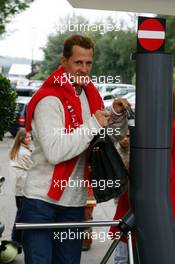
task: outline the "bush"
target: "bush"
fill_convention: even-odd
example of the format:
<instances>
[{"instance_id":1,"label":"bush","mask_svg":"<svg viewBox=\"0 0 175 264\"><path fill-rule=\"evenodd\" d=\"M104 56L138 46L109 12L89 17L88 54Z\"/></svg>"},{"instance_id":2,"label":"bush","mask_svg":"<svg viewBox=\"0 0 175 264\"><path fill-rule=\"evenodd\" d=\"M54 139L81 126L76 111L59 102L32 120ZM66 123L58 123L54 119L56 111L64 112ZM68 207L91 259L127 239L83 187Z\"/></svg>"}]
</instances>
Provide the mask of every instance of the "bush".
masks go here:
<instances>
[{"instance_id":1,"label":"bush","mask_svg":"<svg viewBox=\"0 0 175 264\"><path fill-rule=\"evenodd\" d=\"M4 135L9 129L11 124L14 122L16 114L15 112L16 106L16 99L17 95L15 91L12 88L11 90L10 81L0 74L0 140L2 140Z\"/></svg>"}]
</instances>

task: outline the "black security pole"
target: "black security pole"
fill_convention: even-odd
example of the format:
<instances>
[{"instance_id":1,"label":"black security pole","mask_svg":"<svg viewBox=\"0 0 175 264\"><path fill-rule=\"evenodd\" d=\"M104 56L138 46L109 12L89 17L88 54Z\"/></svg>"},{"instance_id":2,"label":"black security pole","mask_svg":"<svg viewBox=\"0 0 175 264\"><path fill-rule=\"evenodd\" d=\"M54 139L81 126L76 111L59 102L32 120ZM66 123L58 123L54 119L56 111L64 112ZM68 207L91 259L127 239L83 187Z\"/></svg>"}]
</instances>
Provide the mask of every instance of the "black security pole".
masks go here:
<instances>
[{"instance_id":1,"label":"black security pole","mask_svg":"<svg viewBox=\"0 0 175 264\"><path fill-rule=\"evenodd\" d=\"M131 169L130 192L130 198L133 212L135 216L137 229L136 233L140 262L142 264L175 264L175 231L172 210L170 200L170 159L171 137L172 107L172 85L173 67L172 56L164 53L136 53L136 115L135 126L131 130Z\"/></svg>"}]
</instances>

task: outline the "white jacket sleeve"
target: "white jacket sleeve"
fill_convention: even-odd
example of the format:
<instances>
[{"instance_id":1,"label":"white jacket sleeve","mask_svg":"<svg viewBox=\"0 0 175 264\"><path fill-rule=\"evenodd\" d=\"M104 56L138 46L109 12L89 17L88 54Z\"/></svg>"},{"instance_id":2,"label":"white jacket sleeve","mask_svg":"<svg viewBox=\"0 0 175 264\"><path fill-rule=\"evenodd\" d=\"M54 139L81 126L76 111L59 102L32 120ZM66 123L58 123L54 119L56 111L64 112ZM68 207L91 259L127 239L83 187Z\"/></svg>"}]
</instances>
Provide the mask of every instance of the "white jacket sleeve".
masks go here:
<instances>
[{"instance_id":1,"label":"white jacket sleeve","mask_svg":"<svg viewBox=\"0 0 175 264\"><path fill-rule=\"evenodd\" d=\"M21 145L18 153L15 159L16 160L11 160L10 163L11 167L14 167L25 170L26 172L32 165L31 154L30 150L27 149Z\"/></svg>"},{"instance_id":2,"label":"white jacket sleeve","mask_svg":"<svg viewBox=\"0 0 175 264\"><path fill-rule=\"evenodd\" d=\"M32 126L35 130L36 136L42 148L46 158L50 163L54 165L64 161L72 158L80 154L87 149L89 145L95 134L97 134L100 128L101 128L96 120L94 116L93 116L85 123L75 130L75 133L69 134L65 134L63 130L65 126L64 121L64 109L62 103L55 96L49 96L42 99L37 105L34 114L34 119L32 122Z\"/></svg>"},{"instance_id":3,"label":"white jacket sleeve","mask_svg":"<svg viewBox=\"0 0 175 264\"><path fill-rule=\"evenodd\" d=\"M32 163L31 159L31 155L24 154L26 155L21 156L18 158L18 162L16 163L18 163L18 167L21 168L25 170L27 170L31 167Z\"/></svg>"}]
</instances>

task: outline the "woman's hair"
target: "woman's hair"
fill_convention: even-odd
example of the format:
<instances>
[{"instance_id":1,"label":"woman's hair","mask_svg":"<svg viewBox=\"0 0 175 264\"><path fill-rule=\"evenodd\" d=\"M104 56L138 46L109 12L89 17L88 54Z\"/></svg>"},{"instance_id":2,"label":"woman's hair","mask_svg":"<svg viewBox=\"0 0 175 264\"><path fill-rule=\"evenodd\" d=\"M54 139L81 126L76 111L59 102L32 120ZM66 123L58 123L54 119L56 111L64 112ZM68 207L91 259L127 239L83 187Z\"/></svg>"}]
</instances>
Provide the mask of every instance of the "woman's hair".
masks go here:
<instances>
[{"instance_id":1,"label":"woman's hair","mask_svg":"<svg viewBox=\"0 0 175 264\"><path fill-rule=\"evenodd\" d=\"M16 135L13 146L12 147L10 151L10 159L13 160L15 159L18 154L21 144L25 145L28 149L28 146L26 145L24 139L25 141L26 134L27 134L25 129L24 128L20 128Z\"/></svg>"}]
</instances>

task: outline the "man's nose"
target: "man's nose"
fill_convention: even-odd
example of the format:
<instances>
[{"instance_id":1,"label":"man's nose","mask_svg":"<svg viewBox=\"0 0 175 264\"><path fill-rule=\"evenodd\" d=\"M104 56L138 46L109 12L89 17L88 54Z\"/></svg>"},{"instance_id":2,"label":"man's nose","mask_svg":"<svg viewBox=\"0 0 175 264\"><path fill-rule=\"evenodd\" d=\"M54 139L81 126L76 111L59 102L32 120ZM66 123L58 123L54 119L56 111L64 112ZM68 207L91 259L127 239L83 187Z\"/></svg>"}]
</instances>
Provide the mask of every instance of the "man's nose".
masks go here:
<instances>
[{"instance_id":1,"label":"man's nose","mask_svg":"<svg viewBox=\"0 0 175 264\"><path fill-rule=\"evenodd\" d=\"M83 74L87 74L88 70L88 68L86 64L87 63L82 63L80 70Z\"/></svg>"}]
</instances>

